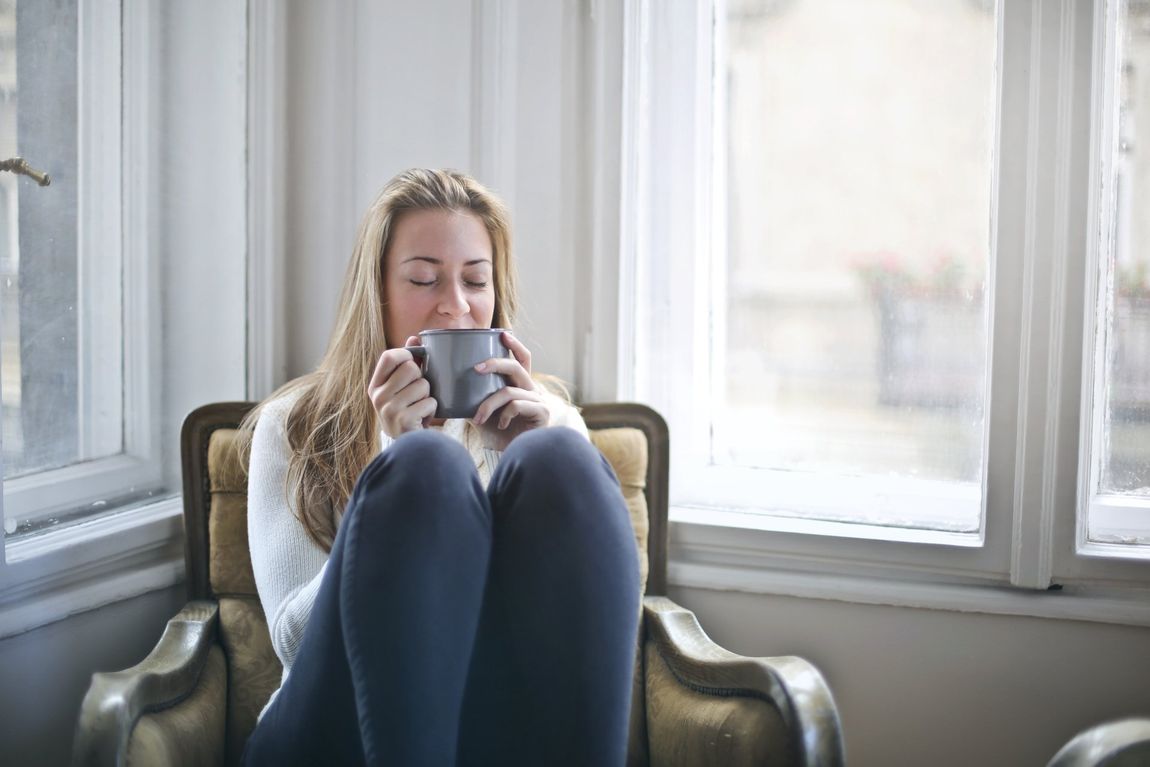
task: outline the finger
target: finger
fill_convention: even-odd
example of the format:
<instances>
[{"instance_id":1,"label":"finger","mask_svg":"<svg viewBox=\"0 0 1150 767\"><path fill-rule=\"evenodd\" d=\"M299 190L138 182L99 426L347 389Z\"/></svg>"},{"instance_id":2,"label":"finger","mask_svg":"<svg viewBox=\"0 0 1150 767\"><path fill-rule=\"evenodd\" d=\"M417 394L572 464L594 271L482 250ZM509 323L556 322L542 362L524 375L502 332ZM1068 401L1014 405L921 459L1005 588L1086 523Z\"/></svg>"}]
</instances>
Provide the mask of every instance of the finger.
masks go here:
<instances>
[{"instance_id":1,"label":"finger","mask_svg":"<svg viewBox=\"0 0 1150 767\"><path fill-rule=\"evenodd\" d=\"M400 389L391 397L390 401L394 407L402 409L411 407L430 396L430 384L426 379L419 377Z\"/></svg>"},{"instance_id":2,"label":"finger","mask_svg":"<svg viewBox=\"0 0 1150 767\"><path fill-rule=\"evenodd\" d=\"M417 424L424 418L434 414L437 404L436 400L425 394L421 395L416 391L406 392L414 398L408 398L401 404L397 401L393 401L387 406L393 421L409 425Z\"/></svg>"},{"instance_id":3,"label":"finger","mask_svg":"<svg viewBox=\"0 0 1150 767\"><path fill-rule=\"evenodd\" d=\"M400 425L399 433L403 433L427 427L437 407L437 402L433 398L427 397L404 409L397 420Z\"/></svg>"},{"instance_id":4,"label":"finger","mask_svg":"<svg viewBox=\"0 0 1150 767\"><path fill-rule=\"evenodd\" d=\"M531 370L531 362L532 358L531 353L524 344L509 332L506 331L501 334L501 340L506 347L511 351L514 357L523 367L529 374Z\"/></svg>"},{"instance_id":5,"label":"finger","mask_svg":"<svg viewBox=\"0 0 1150 767\"><path fill-rule=\"evenodd\" d=\"M527 390L535 390L534 382L528 370L515 358L497 357L483 361L475 366L475 370L480 373L505 375L511 385Z\"/></svg>"},{"instance_id":6,"label":"finger","mask_svg":"<svg viewBox=\"0 0 1150 767\"><path fill-rule=\"evenodd\" d=\"M410 359L393 368L389 376L375 387L372 396L381 398L385 401L407 386L423 377L421 367Z\"/></svg>"},{"instance_id":7,"label":"finger","mask_svg":"<svg viewBox=\"0 0 1150 767\"><path fill-rule=\"evenodd\" d=\"M417 336L409 336L404 344L405 347L416 346L420 345L421 339Z\"/></svg>"},{"instance_id":8,"label":"finger","mask_svg":"<svg viewBox=\"0 0 1150 767\"><path fill-rule=\"evenodd\" d=\"M549 419L546 407L541 403L522 400L513 400L499 411L498 429L504 430L518 417L526 422L538 426L545 425Z\"/></svg>"},{"instance_id":9,"label":"finger","mask_svg":"<svg viewBox=\"0 0 1150 767\"><path fill-rule=\"evenodd\" d=\"M381 354L374 369L368 384L369 390L383 385L397 368L405 362L413 359L411 352L401 349L389 349Z\"/></svg>"},{"instance_id":10,"label":"finger","mask_svg":"<svg viewBox=\"0 0 1150 767\"><path fill-rule=\"evenodd\" d=\"M387 379L391 373L402 361L388 349L380 355L374 368L368 383L369 392L381 386Z\"/></svg>"},{"instance_id":11,"label":"finger","mask_svg":"<svg viewBox=\"0 0 1150 767\"><path fill-rule=\"evenodd\" d=\"M512 386L506 386L495 392L482 402L472 420L478 425L483 424L497 410L513 400L524 400L541 402L541 397L537 392L526 390Z\"/></svg>"},{"instance_id":12,"label":"finger","mask_svg":"<svg viewBox=\"0 0 1150 767\"><path fill-rule=\"evenodd\" d=\"M411 405L409 409L413 414L417 416L421 422L425 419L433 417L438 405L437 400L429 396L427 396Z\"/></svg>"},{"instance_id":13,"label":"finger","mask_svg":"<svg viewBox=\"0 0 1150 767\"><path fill-rule=\"evenodd\" d=\"M395 399L400 392L412 385L422 381L426 382L422 375L421 369L415 362L408 360L393 369L388 378L379 385L373 388L369 388L369 396L376 409L380 410Z\"/></svg>"}]
</instances>

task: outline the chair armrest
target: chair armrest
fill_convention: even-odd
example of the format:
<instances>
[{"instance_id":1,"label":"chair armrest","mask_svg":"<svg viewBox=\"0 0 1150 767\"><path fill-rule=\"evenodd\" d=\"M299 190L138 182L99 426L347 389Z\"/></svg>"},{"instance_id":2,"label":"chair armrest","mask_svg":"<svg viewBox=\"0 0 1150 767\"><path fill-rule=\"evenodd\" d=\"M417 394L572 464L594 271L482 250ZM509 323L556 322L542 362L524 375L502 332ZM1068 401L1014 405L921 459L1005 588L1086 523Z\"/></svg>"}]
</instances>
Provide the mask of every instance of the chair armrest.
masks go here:
<instances>
[{"instance_id":1,"label":"chair armrest","mask_svg":"<svg viewBox=\"0 0 1150 767\"><path fill-rule=\"evenodd\" d=\"M808 767L841 766L845 760L839 717L830 689L816 667L802 658L790 656L754 658L737 655L717 645L705 634L694 614L664 597L644 597L644 606L646 635L649 641L654 641L660 655L678 681L697 692L717 696L743 696L767 701L777 710L786 729L794 735L794 763Z\"/></svg>"},{"instance_id":2,"label":"chair armrest","mask_svg":"<svg viewBox=\"0 0 1150 767\"><path fill-rule=\"evenodd\" d=\"M216 636L218 617L218 604L207 601L195 601L189 603L169 621L157 645L145 659L135 666L121 671L96 673L82 703L73 750L73 765L123 765L128 742L133 728L142 714L172 706L187 697L195 688Z\"/></svg>"},{"instance_id":3,"label":"chair armrest","mask_svg":"<svg viewBox=\"0 0 1150 767\"><path fill-rule=\"evenodd\" d=\"M1049 763L1048 767L1122 767L1126 765L1144 765L1150 763L1150 718L1129 718L1097 725L1081 732L1065 745Z\"/></svg>"}]
</instances>

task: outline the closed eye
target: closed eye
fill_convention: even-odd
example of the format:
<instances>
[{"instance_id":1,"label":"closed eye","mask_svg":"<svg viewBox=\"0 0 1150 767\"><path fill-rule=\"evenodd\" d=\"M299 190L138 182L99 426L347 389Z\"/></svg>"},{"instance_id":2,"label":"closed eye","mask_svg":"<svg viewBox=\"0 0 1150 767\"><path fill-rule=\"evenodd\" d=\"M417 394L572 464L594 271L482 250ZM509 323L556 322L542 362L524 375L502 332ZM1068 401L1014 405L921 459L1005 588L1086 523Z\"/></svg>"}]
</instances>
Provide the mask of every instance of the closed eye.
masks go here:
<instances>
[{"instance_id":1,"label":"closed eye","mask_svg":"<svg viewBox=\"0 0 1150 767\"><path fill-rule=\"evenodd\" d=\"M412 279L408 281L413 285L422 286L433 286L436 282L435 280L425 281L421 281Z\"/></svg>"},{"instance_id":2,"label":"closed eye","mask_svg":"<svg viewBox=\"0 0 1150 767\"><path fill-rule=\"evenodd\" d=\"M487 287L488 284L485 280L484 282L466 281L467 286L472 288L479 289Z\"/></svg>"}]
</instances>

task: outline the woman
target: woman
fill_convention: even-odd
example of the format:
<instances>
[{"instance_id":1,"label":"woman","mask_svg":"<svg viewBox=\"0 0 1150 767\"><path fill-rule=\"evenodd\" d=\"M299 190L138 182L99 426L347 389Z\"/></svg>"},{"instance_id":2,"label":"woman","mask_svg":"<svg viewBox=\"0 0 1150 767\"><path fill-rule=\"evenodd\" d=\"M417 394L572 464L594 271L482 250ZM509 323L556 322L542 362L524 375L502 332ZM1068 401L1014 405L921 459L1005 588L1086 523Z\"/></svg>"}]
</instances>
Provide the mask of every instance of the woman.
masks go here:
<instances>
[{"instance_id":1,"label":"woman","mask_svg":"<svg viewBox=\"0 0 1150 767\"><path fill-rule=\"evenodd\" d=\"M410 170L389 181L364 217L342 293L338 318L327 352L316 371L281 388L249 416L240 432L250 443L248 518L253 569L275 650L285 669L281 685L263 711L245 751L246 764L547 764L604 765L623 764L640 595L637 556L627 512L611 468L589 441L576 409L536 384L529 350L509 332L501 336L512 355L476 365L480 373L504 376L508 384L485 400L472 420L434 421L435 403L409 350L422 329L512 327L516 296L507 216L500 202L476 181L452 171Z\"/></svg>"}]
</instances>

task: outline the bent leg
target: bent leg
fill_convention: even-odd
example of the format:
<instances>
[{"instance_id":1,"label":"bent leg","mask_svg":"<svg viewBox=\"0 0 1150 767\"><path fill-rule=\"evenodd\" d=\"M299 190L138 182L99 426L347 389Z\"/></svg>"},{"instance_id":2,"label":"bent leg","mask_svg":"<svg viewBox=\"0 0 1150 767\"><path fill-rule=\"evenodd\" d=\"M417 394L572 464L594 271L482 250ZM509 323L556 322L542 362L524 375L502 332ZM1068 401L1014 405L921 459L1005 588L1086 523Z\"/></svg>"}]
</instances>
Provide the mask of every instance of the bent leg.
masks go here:
<instances>
[{"instance_id":1,"label":"bent leg","mask_svg":"<svg viewBox=\"0 0 1150 767\"><path fill-rule=\"evenodd\" d=\"M596 448L574 430L552 427L518 436L506 451L488 489L495 527L489 586L468 685L460 753L460 764L622 765L625 757L640 600L638 558L629 515L612 469Z\"/></svg>"},{"instance_id":2,"label":"bent leg","mask_svg":"<svg viewBox=\"0 0 1150 767\"><path fill-rule=\"evenodd\" d=\"M470 656L478 624L489 561L491 533L490 509L469 455L458 443L432 431L403 436L365 469L348 504L301 647L288 680L257 729L248 756L252 763L300 764L339 763L447 765L454 764L459 720Z\"/></svg>"}]
</instances>

